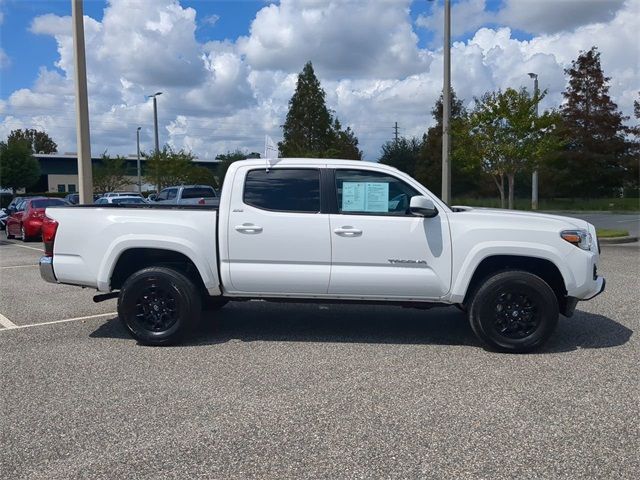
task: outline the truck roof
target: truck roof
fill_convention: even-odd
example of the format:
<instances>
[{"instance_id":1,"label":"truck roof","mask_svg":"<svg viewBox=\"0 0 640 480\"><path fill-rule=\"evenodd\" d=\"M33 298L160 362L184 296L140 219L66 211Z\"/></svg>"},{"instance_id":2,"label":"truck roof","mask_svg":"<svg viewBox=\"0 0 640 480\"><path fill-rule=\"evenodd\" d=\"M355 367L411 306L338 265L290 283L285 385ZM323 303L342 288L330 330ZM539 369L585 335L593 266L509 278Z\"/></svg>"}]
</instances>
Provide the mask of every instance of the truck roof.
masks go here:
<instances>
[{"instance_id":1,"label":"truck roof","mask_svg":"<svg viewBox=\"0 0 640 480\"><path fill-rule=\"evenodd\" d=\"M378 166L388 170L397 171L394 167L376 162L372 162L360 160L334 159L320 158L284 158L270 159L261 158L257 159L250 159L234 162L233 165L241 166L244 165L265 165L268 160L271 168L279 166L295 164L295 165L306 164L313 164L311 165L323 164L333 166L346 166L350 167L373 166Z\"/></svg>"}]
</instances>

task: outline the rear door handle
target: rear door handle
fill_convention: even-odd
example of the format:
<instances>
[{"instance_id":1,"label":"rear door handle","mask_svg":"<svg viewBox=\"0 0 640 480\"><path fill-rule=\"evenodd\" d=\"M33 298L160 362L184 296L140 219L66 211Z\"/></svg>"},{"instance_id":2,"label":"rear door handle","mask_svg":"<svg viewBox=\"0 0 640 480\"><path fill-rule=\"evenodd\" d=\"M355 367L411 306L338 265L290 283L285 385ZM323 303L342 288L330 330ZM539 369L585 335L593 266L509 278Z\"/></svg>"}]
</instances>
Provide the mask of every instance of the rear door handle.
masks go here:
<instances>
[{"instance_id":1,"label":"rear door handle","mask_svg":"<svg viewBox=\"0 0 640 480\"><path fill-rule=\"evenodd\" d=\"M344 227L335 228L334 233L341 236L353 237L362 235L362 230L349 226L342 226Z\"/></svg>"},{"instance_id":2,"label":"rear door handle","mask_svg":"<svg viewBox=\"0 0 640 480\"><path fill-rule=\"evenodd\" d=\"M258 233L262 232L263 228L259 226L253 224L247 223L243 224L234 226L235 230L241 233Z\"/></svg>"}]
</instances>

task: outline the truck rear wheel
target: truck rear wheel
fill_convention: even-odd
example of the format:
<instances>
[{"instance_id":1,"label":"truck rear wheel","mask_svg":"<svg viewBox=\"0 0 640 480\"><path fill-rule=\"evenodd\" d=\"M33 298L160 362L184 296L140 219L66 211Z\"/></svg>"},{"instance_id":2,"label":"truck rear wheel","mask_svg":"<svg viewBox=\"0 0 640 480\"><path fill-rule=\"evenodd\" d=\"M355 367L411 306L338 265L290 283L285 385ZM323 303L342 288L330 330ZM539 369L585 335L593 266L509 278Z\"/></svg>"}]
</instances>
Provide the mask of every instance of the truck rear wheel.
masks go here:
<instances>
[{"instance_id":1,"label":"truck rear wheel","mask_svg":"<svg viewBox=\"0 0 640 480\"><path fill-rule=\"evenodd\" d=\"M468 313L471 326L478 338L494 350L516 353L524 353L538 348L545 343L553 332L558 322L559 312L558 302L555 294L549 285L539 277L527 271L502 271L486 279L474 294Z\"/></svg>"},{"instance_id":2,"label":"truck rear wheel","mask_svg":"<svg viewBox=\"0 0 640 480\"><path fill-rule=\"evenodd\" d=\"M169 268L161 267L149 267L132 274L123 284L118 300L118 314L121 321L130 334L141 343L147 345L169 345L177 343L198 323L201 307L201 297L197 288L191 280L181 273Z\"/></svg>"}]
</instances>

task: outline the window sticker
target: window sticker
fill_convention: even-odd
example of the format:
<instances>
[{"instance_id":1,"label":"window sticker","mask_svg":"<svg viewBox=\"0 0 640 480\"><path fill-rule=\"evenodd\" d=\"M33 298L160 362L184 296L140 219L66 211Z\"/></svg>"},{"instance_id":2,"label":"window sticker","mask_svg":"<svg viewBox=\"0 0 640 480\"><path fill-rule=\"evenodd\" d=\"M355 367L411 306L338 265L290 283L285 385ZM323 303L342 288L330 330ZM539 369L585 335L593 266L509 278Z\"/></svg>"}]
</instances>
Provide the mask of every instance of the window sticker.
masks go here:
<instances>
[{"instance_id":1,"label":"window sticker","mask_svg":"<svg viewBox=\"0 0 640 480\"><path fill-rule=\"evenodd\" d=\"M359 211L366 212L389 212L389 184L385 182L343 182L342 189L342 211L349 212Z\"/></svg>"}]
</instances>

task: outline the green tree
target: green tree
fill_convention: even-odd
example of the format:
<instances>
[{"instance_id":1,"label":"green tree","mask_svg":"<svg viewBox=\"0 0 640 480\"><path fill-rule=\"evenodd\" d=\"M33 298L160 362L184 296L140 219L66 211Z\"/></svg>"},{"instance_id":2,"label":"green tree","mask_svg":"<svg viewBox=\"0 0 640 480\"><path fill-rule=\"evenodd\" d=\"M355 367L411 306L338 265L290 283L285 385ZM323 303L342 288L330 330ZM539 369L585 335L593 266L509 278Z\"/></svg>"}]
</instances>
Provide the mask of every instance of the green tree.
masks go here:
<instances>
[{"instance_id":1,"label":"green tree","mask_svg":"<svg viewBox=\"0 0 640 480\"><path fill-rule=\"evenodd\" d=\"M332 124L333 135L332 146L328 152L327 157L331 157L343 159L362 160L362 152L359 148L359 141L349 126L344 130L337 117Z\"/></svg>"},{"instance_id":2,"label":"green tree","mask_svg":"<svg viewBox=\"0 0 640 480\"><path fill-rule=\"evenodd\" d=\"M600 54L595 46L589 50L581 53L565 71L569 78L567 89L563 93L565 102L561 110L563 121L563 134L567 141L564 151L553 162L555 173L554 182L560 192L566 195L588 197L613 195L620 188L625 173L623 164L629 145L626 139L627 129L622 122L626 120L608 94L610 78L605 76L601 66Z\"/></svg>"},{"instance_id":3,"label":"green tree","mask_svg":"<svg viewBox=\"0 0 640 480\"><path fill-rule=\"evenodd\" d=\"M100 164L95 166L93 170L93 182L94 190L98 192L118 191L131 182L126 177L126 159L120 156L110 157L106 152L102 154Z\"/></svg>"},{"instance_id":4,"label":"green tree","mask_svg":"<svg viewBox=\"0 0 640 480\"><path fill-rule=\"evenodd\" d=\"M193 179L194 157L192 153L181 150L176 152L170 147L165 145L160 151L154 151L150 154L144 154L146 159L145 164L145 180L149 183L155 185L158 190L170 186L175 185L188 184Z\"/></svg>"},{"instance_id":5,"label":"green tree","mask_svg":"<svg viewBox=\"0 0 640 480\"><path fill-rule=\"evenodd\" d=\"M258 155L251 157L241 150L237 149L232 152L230 151L225 154L220 154L216 156L216 160L220 162L217 167L216 172L217 179L220 186L222 186L228 169L232 163L249 158L260 158L260 155L255 153L251 155Z\"/></svg>"},{"instance_id":6,"label":"green tree","mask_svg":"<svg viewBox=\"0 0 640 480\"><path fill-rule=\"evenodd\" d=\"M315 73L311 62L307 62L298 77L295 91L289 102L289 108L283 128L283 141L278 144L280 155L284 157L315 157L324 158L337 156L349 159L362 159L362 153L358 148L358 141L354 133L349 127L344 131L338 120L333 117L325 102L325 94Z\"/></svg>"},{"instance_id":7,"label":"green tree","mask_svg":"<svg viewBox=\"0 0 640 480\"><path fill-rule=\"evenodd\" d=\"M414 176L422 145L421 141L413 136L413 138L399 137L398 140L391 140L382 145L381 150L381 155L378 162L392 166L412 176Z\"/></svg>"},{"instance_id":8,"label":"green tree","mask_svg":"<svg viewBox=\"0 0 640 480\"><path fill-rule=\"evenodd\" d=\"M511 89L503 91L485 93L482 98L476 100L476 104L468 119L468 138L463 140L460 153L468 156L482 166L483 170L492 176L500 193L502 208L505 202L505 177L508 183L508 200L510 209L514 208L515 177L518 172L530 171L551 152L560 148L561 141L557 133L557 126L560 122L559 116L554 112L545 112L537 117L535 112L536 106L547 92L532 96L524 88L518 91Z\"/></svg>"},{"instance_id":9,"label":"green tree","mask_svg":"<svg viewBox=\"0 0 640 480\"><path fill-rule=\"evenodd\" d=\"M10 132L7 143L10 144L16 141L26 141L30 147L33 153L43 153L48 154L57 152L57 145L46 132L33 129L18 129Z\"/></svg>"},{"instance_id":10,"label":"green tree","mask_svg":"<svg viewBox=\"0 0 640 480\"><path fill-rule=\"evenodd\" d=\"M457 98L455 90L451 89L451 158L452 192L454 196L459 195L475 195L481 190L482 171L478 162L473 162L464 152L463 143L467 140L468 126L467 118L468 114L461 99ZM415 170L415 178L432 191L437 193L441 192L442 174L442 134L443 98L441 94L430 112L437 123L428 129L423 139L422 146Z\"/></svg>"},{"instance_id":11,"label":"green tree","mask_svg":"<svg viewBox=\"0 0 640 480\"><path fill-rule=\"evenodd\" d=\"M14 140L10 143L0 142L0 187L4 189L10 189L14 195L16 190L22 188L28 188L35 184L40 179L40 168L37 160L33 155L30 145L26 140Z\"/></svg>"},{"instance_id":12,"label":"green tree","mask_svg":"<svg viewBox=\"0 0 640 480\"><path fill-rule=\"evenodd\" d=\"M204 185L208 185L214 187L218 186L215 176L212 170L206 167L202 166L192 166L187 175L185 183L190 184Z\"/></svg>"}]
</instances>

